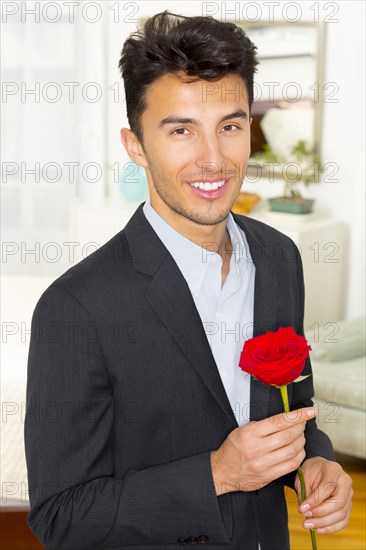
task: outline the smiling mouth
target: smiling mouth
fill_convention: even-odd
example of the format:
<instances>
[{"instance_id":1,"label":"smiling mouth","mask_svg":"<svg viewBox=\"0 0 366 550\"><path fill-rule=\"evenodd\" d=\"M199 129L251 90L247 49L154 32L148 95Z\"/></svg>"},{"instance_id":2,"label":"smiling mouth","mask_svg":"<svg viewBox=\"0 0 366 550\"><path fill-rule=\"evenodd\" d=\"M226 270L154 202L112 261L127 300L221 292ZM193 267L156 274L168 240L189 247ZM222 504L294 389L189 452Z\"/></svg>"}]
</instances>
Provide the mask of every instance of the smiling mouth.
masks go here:
<instances>
[{"instance_id":1,"label":"smiling mouth","mask_svg":"<svg viewBox=\"0 0 366 550\"><path fill-rule=\"evenodd\" d=\"M218 180L220 181L208 182L194 182L190 183L191 187L205 191L214 191L222 187L228 180Z\"/></svg>"}]
</instances>

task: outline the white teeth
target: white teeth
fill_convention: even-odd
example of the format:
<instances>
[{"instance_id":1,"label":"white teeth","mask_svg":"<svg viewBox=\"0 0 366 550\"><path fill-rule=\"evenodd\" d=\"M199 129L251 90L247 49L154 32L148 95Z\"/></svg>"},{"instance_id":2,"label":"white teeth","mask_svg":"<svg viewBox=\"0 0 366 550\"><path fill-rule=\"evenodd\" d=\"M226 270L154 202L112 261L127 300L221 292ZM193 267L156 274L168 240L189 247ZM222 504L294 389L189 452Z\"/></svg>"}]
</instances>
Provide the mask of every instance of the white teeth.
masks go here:
<instances>
[{"instance_id":1,"label":"white teeth","mask_svg":"<svg viewBox=\"0 0 366 550\"><path fill-rule=\"evenodd\" d=\"M224 181L210 183L208 182L197 182L189 184L193 187L198 188L202 190L206 190L208 191L215 190L223 186L226 180L222 180Z\"/></svg>"}]
</instances>

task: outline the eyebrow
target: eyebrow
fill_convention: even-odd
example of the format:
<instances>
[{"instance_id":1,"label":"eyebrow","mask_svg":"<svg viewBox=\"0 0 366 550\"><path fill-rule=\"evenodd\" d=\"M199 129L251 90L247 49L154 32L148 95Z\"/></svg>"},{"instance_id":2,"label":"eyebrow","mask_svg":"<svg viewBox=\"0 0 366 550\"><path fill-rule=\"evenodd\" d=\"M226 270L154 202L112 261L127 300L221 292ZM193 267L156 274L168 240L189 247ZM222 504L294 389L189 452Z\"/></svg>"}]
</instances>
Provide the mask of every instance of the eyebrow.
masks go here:
<instances>
[{"instance_id":1,"label":"eyebrow","mask_svg":"<svg viewBox=\"0 0 366 550\"><path fill-rule=\"evenodd\" d=\"M160 121L158 127L161 128L167 125L172 124L191 124L202 125L196 119L192 118L183 117L177 116L168 116ZM246 112L240 109L222 117L221 122L234 118L239 118L248 119L248 116Z\"/></svg>"}]
</instances>

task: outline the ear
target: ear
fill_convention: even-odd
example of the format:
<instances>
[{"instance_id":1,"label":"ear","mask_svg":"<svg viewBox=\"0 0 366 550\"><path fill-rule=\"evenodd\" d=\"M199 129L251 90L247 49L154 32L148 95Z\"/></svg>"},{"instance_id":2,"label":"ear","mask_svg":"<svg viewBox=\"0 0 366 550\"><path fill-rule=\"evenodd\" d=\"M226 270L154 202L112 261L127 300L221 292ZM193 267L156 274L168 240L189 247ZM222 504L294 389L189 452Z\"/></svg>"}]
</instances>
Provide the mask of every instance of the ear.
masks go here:
<instances>
[{"instance_id":1,"label":"ear","mask_svg":"<svg viewBox=\"0 0 366 550\"><path fill-rule=\"evenodd\" d=\"M249 119L249 132L251 132L251 127L253 119L251 116ZM249 139L249 158L251 155L251 139Z\"/></svg>"},{"instance_id":2,"label":"ear","mask_svg":"<svg viewBox=\"0 0 366 550\"><path fill-rule=\"evenodd\" d=\"M126 128L122 128L120 131L121 141L127 152L132 161L138 165L144 168L148 166L148 165L144 151L138 139L134 133L130 129Z\"/></svg>"}]
</instances>

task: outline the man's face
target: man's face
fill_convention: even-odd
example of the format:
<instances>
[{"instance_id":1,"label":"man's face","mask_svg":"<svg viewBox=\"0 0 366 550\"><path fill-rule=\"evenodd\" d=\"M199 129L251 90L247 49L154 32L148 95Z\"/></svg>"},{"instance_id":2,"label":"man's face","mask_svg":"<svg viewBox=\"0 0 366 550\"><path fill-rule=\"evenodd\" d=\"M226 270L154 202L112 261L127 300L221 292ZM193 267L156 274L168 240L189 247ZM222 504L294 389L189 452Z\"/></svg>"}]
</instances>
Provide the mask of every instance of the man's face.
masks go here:
<instances>
[{"instance_id":1,"label":"man's face","mask_svg":"<svg viewBox=\"0 0 366 550\"><path fill-rule=\"evenodd\" d=\"M164 218L173 221L177 228L188 219L200 225L215 225L226 219L236 199L242 185L244 172L250 153L250 128L249 107L245 82L238 75L229 75L216 82L199 81L190 83L185 83L175 75L169 74L161 77L151 85L146 94L147 107L141 118L143 133L145 166L149 187L151 204ZM206 184L204 190L199 188Z\"/></svg>"}]
</instances>

